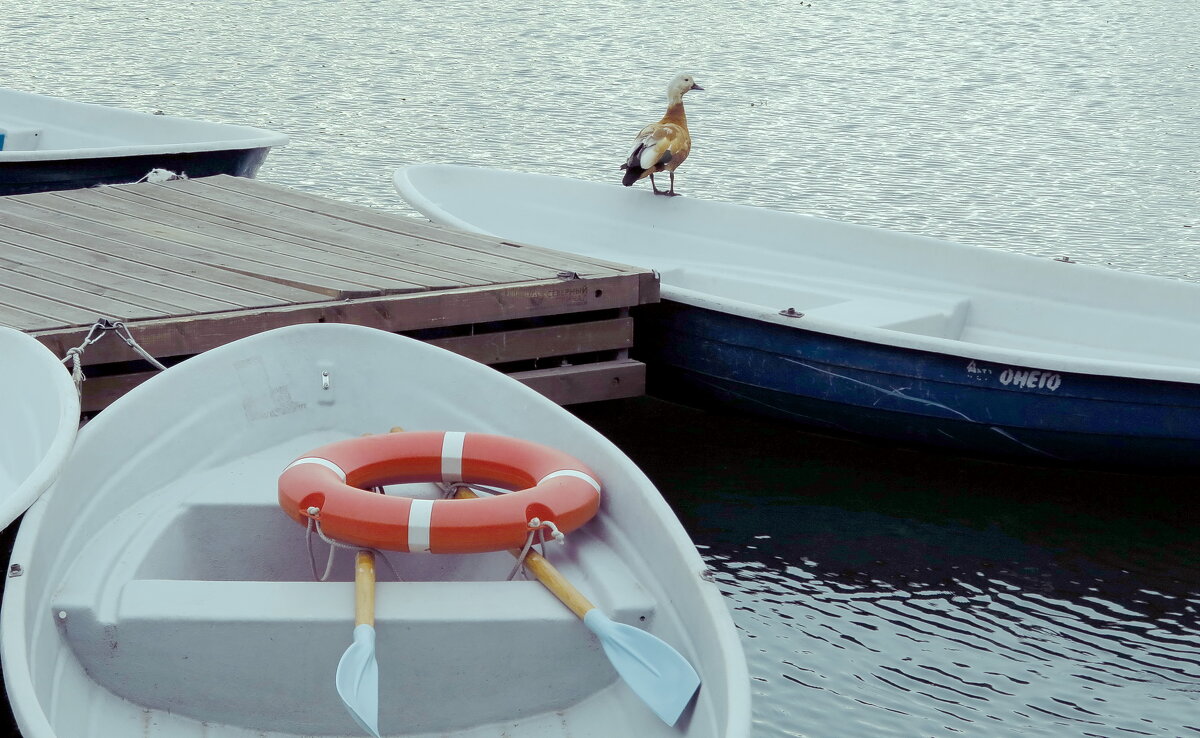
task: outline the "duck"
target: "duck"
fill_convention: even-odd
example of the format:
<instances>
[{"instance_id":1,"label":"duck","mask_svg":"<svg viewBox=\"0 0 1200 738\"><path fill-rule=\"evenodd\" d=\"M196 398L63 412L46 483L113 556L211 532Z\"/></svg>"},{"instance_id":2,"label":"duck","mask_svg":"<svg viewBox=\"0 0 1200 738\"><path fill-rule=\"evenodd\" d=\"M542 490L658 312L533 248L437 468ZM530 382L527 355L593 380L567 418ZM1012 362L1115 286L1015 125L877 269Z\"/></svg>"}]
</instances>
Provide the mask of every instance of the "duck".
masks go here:
<instances>
[{"instance_id":1,"label":"duck","mask_svg":"<svg viewBox=\"0 0 1200 738\"><path fill-rule=\"evenodd\" d=\"M668 106L665 114L660 121L646 126L637 134L634 146L621 169L626 170L621 183L627 187L648 176L655 195L677 196L674 187L675 171L690 154L691 140L682 99L683 95L692 90L704 91L691 74L682 73L675 76L668 86ZM670 176L669 190L659 190L654 180L654 174L666 170Z\"/></svg>"}]
</instances>

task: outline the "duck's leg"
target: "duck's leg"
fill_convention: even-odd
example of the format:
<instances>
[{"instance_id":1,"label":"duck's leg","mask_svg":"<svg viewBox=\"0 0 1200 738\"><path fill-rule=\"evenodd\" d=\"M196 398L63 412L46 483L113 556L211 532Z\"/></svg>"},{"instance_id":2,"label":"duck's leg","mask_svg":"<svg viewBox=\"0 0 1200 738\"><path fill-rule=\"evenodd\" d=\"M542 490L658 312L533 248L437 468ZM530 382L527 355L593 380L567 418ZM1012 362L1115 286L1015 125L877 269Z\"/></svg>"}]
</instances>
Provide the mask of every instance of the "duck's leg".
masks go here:
<instances>
[{"instance_id":1,"label":"duck's leg","mask_svg":"<svg viewBox=\"0 0 1200 738\"><path fill-rule=\"evenodd\" d=\"M652 186L654 194L659 195L667 194L666 192L658 190L655 183L653 171L649 176Z\"/></svg>"},{"instance_id":2,"label":"duck's leg","mask_svg":"<svg viewBox=\"0 0 1200 738\"><path fill-rule=\"evenodd\" d=\"M670 186L668 191L664 193L668 196L676 196L677 194L674 190L674 170L669 170L670 180Z\"/></svg>"}]
</instances>

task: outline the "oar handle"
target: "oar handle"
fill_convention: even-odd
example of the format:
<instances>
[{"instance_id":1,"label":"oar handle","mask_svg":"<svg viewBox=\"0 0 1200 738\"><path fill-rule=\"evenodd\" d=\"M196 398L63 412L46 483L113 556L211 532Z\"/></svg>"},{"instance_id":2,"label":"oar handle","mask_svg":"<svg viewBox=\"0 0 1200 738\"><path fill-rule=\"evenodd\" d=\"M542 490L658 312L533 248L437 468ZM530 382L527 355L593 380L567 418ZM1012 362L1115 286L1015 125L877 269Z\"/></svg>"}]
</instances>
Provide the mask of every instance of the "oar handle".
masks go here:
<instances>
[{"instance_id":1,"label":"oar handle","mask_svg":"<svg viewBox=\"0 0 1200 738\"><path fill-rule=\"evenodd\" d=\"M375 594L375 557L373 552L364 550L357 551L355 562L355 624L374 626Z\"/></svg>"},{"instance_id":2,"label":"oar handle","mask_svg":"<svg viewBox=\"0 0 1200 738\"><path fill-rule=\"evenodd\" d=\"M531 549L526 553L524 564L546 588L550 590L558 599L582 619L595 606L556 569L552 564L536 551ZM468 489L460 487L455 495L461 499L474 499L479 496ZM521 549L511 549L510 553L519 559L521 555Z\"/></svg>"}]
</instances>

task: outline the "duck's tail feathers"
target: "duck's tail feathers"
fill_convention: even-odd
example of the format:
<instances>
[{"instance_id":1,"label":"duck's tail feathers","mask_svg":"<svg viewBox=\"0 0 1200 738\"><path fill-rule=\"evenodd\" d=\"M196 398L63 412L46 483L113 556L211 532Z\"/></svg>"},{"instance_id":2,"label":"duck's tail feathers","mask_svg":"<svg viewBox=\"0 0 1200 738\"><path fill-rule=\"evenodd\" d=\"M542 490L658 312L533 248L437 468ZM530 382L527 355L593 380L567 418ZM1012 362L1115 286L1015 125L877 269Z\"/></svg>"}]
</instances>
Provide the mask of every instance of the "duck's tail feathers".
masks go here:
<instances>
[{"instance_id":1,"label":"duck's tail feathers","mask_svg":"<svg viewBox=\"0 0 1200 738\"><path fill-rule=\"evenodd\" d=\"M622 180L622 184L627 187L632 186L643 174L646 170L639 168L626 165L622 165L622 168L626 170Z\"/></svg>"}]
</instances>

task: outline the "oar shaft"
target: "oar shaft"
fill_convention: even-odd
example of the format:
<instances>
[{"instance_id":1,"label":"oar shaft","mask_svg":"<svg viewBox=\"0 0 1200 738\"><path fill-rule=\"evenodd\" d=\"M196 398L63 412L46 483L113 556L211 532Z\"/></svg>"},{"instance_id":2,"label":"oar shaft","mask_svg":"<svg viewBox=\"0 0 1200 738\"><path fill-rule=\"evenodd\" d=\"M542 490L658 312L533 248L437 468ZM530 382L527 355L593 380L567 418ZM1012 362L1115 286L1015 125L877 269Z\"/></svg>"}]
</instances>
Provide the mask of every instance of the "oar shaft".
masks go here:
<instances>
[{"instance_id":1,"label":"oar shaft","mask_svg":"<svg viewBox=\"0 0 1200 738\"><path fill-rule=\"evenodd\" d=\"M537 552L531 549L526 553L524 564L544 586L548 589L581 619L595 606L556 569L553 565ZM455 496L461 499L473 499L479 497L473 491L460 487ZM511 549L510 553L519 559L521 555L521 549Z\"/></svg>"},{"instance_id":2,"label":"oar shaft","mask_svg":"<svg viewBox=\"0 0 1200 738\"><path fill-rule=\"evenodd\" d=\"M375 594L375 558L373 552L360 550L356 555L355 564L355 624L374 626Z\"/></svg>"},{"instance_id":3,"label":"oar shaft","mask_svg":"<svg viewBox=\"0 0 1200 738\"><path fill-rule=\"evenodd\" d=\"M536 551L531 550L526 554L524 565L535 575L537 579L581 619L595 606L566 579L555 567ZM520 550L511 550L513 556L520 557Z\"/></svg>"}]
</instances>

